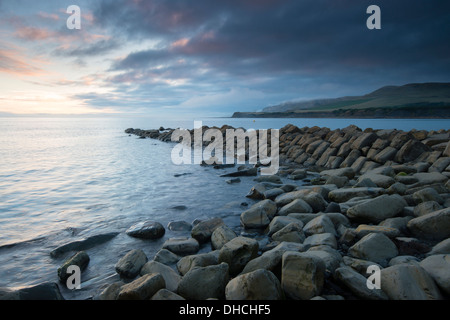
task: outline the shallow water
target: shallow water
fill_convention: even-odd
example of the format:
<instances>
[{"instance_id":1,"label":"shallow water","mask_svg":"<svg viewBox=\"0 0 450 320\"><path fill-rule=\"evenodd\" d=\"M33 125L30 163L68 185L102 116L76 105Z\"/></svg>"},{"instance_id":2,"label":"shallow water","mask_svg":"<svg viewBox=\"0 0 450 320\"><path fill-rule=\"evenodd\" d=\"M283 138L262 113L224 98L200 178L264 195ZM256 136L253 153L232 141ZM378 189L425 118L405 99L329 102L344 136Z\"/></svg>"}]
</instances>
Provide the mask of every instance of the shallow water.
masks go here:
<instances>
[{"instance_id":1,"label":"shallow water","mask_svg":"<svg viewBox=\"0 0 450 320\"><path fill-rule=\"evenodd\" d=\"M0 287L23 287L47 281L57 281L57 269L68 255L53 260L48 254L58 246L94 235L110 232L119 232L118 236L108 242L87 250L91 260L89 266L82 276L82 289L74 292L62 289L63 295L68 299L86 299L99 291L100 287L119 279L114 270L115 263L130 249L141 248L151 260L166 238L189 235L185 233L166 230L165 237L156 241L143 241L128 236L123 232L134 223L145 220L160 221L165 227L169 221L180 220L190 221L219 216L229 225L239 231L239 215L245 209L241 202L253 203L245 196L255 183L252 177L241 177L241 183L229 185L219 175L236 169L217 170L193 165L177 166L171 163L170 156L173 144L126 135L123 131L129 127L145 129L158 128L162 126L192 128L194 119L167 120L140 118L0 118ZM326 126L333 129L355 124L360 127L435 130L449 128L449 120L369 120L320 119L247 119L203 118L203 124L220 126L226 123L235 127L255 128L280 128L289 122L300 126ZM185 210L172 209L176 206L186 206Z\"/></svg>"}]
</instances>

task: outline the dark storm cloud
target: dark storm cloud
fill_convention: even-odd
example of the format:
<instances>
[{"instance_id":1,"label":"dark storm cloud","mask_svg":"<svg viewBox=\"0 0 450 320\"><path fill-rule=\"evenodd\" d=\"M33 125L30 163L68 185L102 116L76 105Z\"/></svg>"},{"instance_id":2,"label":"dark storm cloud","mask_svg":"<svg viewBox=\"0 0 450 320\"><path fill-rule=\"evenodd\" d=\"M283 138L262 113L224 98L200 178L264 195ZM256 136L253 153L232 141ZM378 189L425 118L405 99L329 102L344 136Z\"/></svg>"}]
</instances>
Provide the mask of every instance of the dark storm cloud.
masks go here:
<instances>
[{"instance_id":1,"label":"dark storm cloud","mask_svg":"<svg viewBox=\"0 0 450 320\"><path fill-rule=\"evenodd\" d=\"M445 0L424 1L352 0L214 0L180 1L102 0L93 12L98 24L129 40L153 39L159 43L156 47L130 53L110 66L112 71L121 73L110 78L110 82L136 84L136 92L148 89L148 85L158 84L161 93L170 92L171 88L161 80L171 81L185 79L196 85L198 90L227 91L234 86L243 87L287 98L304 97L337 96L343 94L361 94L384 85L432 81L447 81L450 73L450 48L448 38L450 31L450 2ZM381 7L382 30L368 30L366 26L367 7L373 3ZM328 92L324 92L324 88L333 88Z\"/></svg>"},{"instance_id":2,"label":"dark storm cloud","mask_svg":"<svg viewBox=\"0 0 450 320\"><path fill-rule=\"evenodd\" d=\"M175 56L200 58L203 62L231 73L256 72L292 72L309 73L319 71L329 73L331 68L339 72L349 68L365 70L385 66L409 67L411 63L421 63L425 60L439 58L448 63L449 47L448 43L450 6L448 1L415 2L407 1L376 1L382 9L382 31L369 31L364 24L368 16L364 10L374 1L314 1L161 1L103 2L97 12L97 18L104 23L113 23L129 37L147 35L169 41L188 36L190 41L184 46L167 53L167 48L156 51L132 53L116 67L146 66L149 60L171 59Z\"/></svg>"}]
</instances>

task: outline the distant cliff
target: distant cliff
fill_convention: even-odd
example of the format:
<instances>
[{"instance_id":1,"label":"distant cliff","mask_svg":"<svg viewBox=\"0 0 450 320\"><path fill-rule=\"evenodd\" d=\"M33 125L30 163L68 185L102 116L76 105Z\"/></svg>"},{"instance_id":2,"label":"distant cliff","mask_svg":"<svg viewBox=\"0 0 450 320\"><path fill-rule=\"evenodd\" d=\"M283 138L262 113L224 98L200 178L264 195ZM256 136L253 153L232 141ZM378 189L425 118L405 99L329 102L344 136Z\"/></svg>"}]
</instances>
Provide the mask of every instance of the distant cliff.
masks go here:
<instances>
[{"instance_id":1,"label":"distant cliff","mask_svg":"<svg viewBox=\"0 0 450 320\"><path fill-rule=\"evenodd\" d=\"M410 84L402 86L387 86L379 89L371 93L361 96L344 97L333 99L324 99L296 102L289 102L265 108L260 112L236 112L232 118L320 118L324 117L337 118L450 118L450 83L424 83L422 84Z\"/></svg>"}]
</instances>

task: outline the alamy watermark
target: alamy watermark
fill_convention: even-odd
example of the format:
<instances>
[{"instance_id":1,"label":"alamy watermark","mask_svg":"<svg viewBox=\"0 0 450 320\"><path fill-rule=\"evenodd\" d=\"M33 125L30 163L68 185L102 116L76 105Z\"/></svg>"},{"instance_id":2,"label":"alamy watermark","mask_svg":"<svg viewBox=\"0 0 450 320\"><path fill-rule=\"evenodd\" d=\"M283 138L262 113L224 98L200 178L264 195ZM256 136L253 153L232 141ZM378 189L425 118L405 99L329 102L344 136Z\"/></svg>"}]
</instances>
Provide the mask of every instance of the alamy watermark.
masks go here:
<instances>
[{"instance_id":1,"label":"alamy watermark","mask_svg":"<svg viewBox=\"0 0 450 320\"><path fill-rule=\"evenodd\" d=\"M225 134L225 144L224 141L224 135L222 131L216 128L210 128L203 132L202 121L195 121L194 125L193 136L188 129L177 129L173 131L171 138L172 142L180 142L172 149L171 158L173 163L177 165L186 164L200 164L205 163L209 165L218 164L256 164L259 162L262 166L260 171L261 175L272 175L277 173L279 168L279 129L261 129L257 131L252 129L244 131L243 129L226 129Z\"/></svg>"}]
</instances>

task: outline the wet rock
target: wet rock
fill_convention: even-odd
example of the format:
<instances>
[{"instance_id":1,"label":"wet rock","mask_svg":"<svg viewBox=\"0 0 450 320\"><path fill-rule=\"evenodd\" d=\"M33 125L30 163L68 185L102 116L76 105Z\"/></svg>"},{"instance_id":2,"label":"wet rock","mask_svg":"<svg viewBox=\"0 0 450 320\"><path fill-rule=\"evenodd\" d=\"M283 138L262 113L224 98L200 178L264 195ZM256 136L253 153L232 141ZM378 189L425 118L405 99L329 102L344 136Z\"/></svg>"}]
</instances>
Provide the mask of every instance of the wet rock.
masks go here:
<instances>
[{"instance_id":1,"label":"wet rock","mask_svg":"<svg viewBox=\"0 0 450 320\"><path fill-rule=\"evenodd\" d=\"M369 179L378 187L384 188L386 189L396 182L394 178L382 174L366 173L359 178L358 181L360 181L364 179Z\"/></svg>"},{"instance_id":2,"label":"wet rock","mask_svg":"<svg viewBox=\"0 0 450 320\"><path fill-rule=\"evenodd\" d=\"M398 237L394 239L394 243L395 243L399 251L400 256L401 255L418 255L426 253L430 251L431 249L429 246L423 243L417 239L408 237Z\"/></svg>"},{"instance_id":3,"label":"wet rock","mask_svg":"<svg viewBox=\"0 0 450 320\"><path fill-rule=\"evenodd\" d=\"M73 273L73 271L69 273L67 269L71 266L75 266L79 267L81 271L85 270L89 263L90 259L87 253L83 251L77 253L70 258L66 260L62 266L57 270L59 280L63 283L65 284L67 280Z\"/></svg>"},{"instance_id":4,"label":"wet rock","mask_svg":"<svg viewBox=\"0 0 450 320\"><path fill-rule=\"evenodd\" d=\"M417 217L425 215L439 210L444 208L437 202L435 201L427 201L425 202L420 203L415 207L414 208L414 216Z\"/></svg>"},{"instance_id":5,"label":"wet rock","mask_svg":"<svg viewBox=\"0 0 450 320\"><path fill-rule=\"evenodd\" d=\"M257 178L254 179L254 181L259 182L268 182L278 184L282 184L282 181L280 177L275 175L270 175L266 176L261 176Z\"/></svg>"},{"instance_id":6,"label":"wet rock","mask_svg":"<svg viewBox=\"0 0 450 320\"><path fill-rule=\"evenodd\" d=\"M241 214L240 219L242 225L247 228L263 228L269 225L270 221L274 216L277 210L277 206L272 200L266 199L255 204Z\"/></svg>"},{"instance_id":7,"label":"wet rock","mask_svg":"<svg viewBox=\"0 0 450 320\"><path fill-rule=\"evenodd\" d=\"M143 221L145 222L140 222L130 227L126 232L126 234L132 237L144 239L158 239L164 236L165 232L165 229L162 224L152 221Z\"/></svg>"},{"instance_id":8,"label":"wet rock","mask_svg":"<svg viewBox=\"0 0 450 320\"><path fill-rule=\"evenodd\" d=\"M349 267L341 267L336 270L334 274L334 278L340 283L346 287L357 297L362 299L371 300L389 300L388 296L380 289L369 289L367 285L367 279L362 275Z\"/></svg>"},{"instance_id":9,"label":"wet rock","mask_svg":"<svg viewBox=\"0 0 450 320\"><path fill-rule=\"evenodd\" d=\"M450 238L448 239L446 239L436 244L428 254L429 255L448 254L450 254Z\"/></svg>"},{"instance_id":10,"label":"wet rock","mask_svg":"<svg viewBox=\"0 0 450 320\"><path fill-rule=\"evenodd\" d=\"M305 235L309 236L313 234L326 233L330 233L334 235L336 235L336 231L333 223L329 217L325 215L320 215L310 221L304 226L303 230L305 234Z\"/></svg>"},{"instance_id":11,"label":"wet rock","mask_svg":"<svg viewBox=\"0 0 450 320\"><path fill-rule=\"evenodd\" d=\"M232 184L239 183L242 181L238 178L233 178L235 179L230 179L226 180L227 185L228 184Z\"/></svg>"},{"instance_id":12,"label":"wet rock","mask_svg":"<svg viewBox=\"0 0 450 320\"><path fill-rule=\"evenodd\" d=\"M148 259L144 252L140 250L135 249L128 252L125 256L121 258L115 266L115 269L118 274L123 277L132 279L138 275L140 270L144 264L148 261Z\"/></svg>"},{"instance_id":13,"label":"wet rock","mask_svg":"<svg viewBox=\"0 0 450 320\"><path fill-rule=\"evenodd\" d=\"M413 161L417 159L422 154L431 150L428 146L424 145L422 142L412 139L403 144L404 145L399 145L400 149L393 160L399 163L405 163Z\"/></svg>"},{"instance_id":14,"label":"wet rock","mask_svg":"<svg viewBox=\"0 0 450 320\"><path fill-rule=\"evenodd\" d=\"M264 195L267 190L265 186L264 185L259 183L252 187L252 188L248 194L247 193L246 197L257 200L261 200L265 198L265 196Z\"/></svg>"},{"instance_id":15,"label":"wet rock","mask_svg":"<svg viewBox=\"0 0 450 320\"><path fill-rule=\"evenodd\" d=\"M215 229L211 237L211 244L213 249L215 250L219 250L228 242L237 236L235 232L232 229L225 225L222 225Z\"/></svg>"},{"instance_id":16,"label":"wet rock","mask_svg":"<svg viewBox=\"0 0 450 320\"><path fill-rule=\"evenodd\" d=\"M406 264L399 264L381 270L381 288L388 296L392 300L435 300L442 299L442 296L434 281L422 267L416 265Z\"/></svg>"},{"instance_id":17,"label":"wet rock","mask_svg":"<svg viewBox=\"0 0 450 320\"><path fill-rule=\"evenodd\" d=\"M195 239L200 243L204 243L210 240L212 234L217 227L224 225L224 221L220 218L214 218L209 220L200 222L192 228L191 235L191 237Z\"/></svg>"},{"instance_id":18,"label":"wet rock","mask_svg":"<svg viewBox=\"0 0 450 320\"><path fill-rule=\"evenodd\" d=\"M315 296L320 295L323 289L326 268L323 260L315 256L304 253L288 252L283 253L282 260L282 268L281 285L286 297L291 299L302 300L310 299Z\"/></svg>"},{"instance_id":19,"label":"wet rock","mask_svg":"<svg viewBox=\"0 0 450 320\"><path fill-rule=\"evenodd\" d=\"M434 240L442 240L450 237L450 208L445 208L410 220L407 225L408 228L416 237Z\"/></svg>"},{"instance_id":20,"label":"wet rock","mask_svg":"<svg viewBox=\"0 0 450 320\"><path fill-rule=\"evenodd\" d=\"M121 281L117 281L107 286L96 298L98 300L106 301L110 301L117 300L118 295L120 292L122 287L125 283Z\"/></svg>"},{"instance_id":21,"label":"wet rock","mask_svg":"<svg viewBox=\"0 0 450 320\"><path fill-rule=\"evenodd\" d=\"M291 223L299 223L303 228L303 224L300 220L290 216L276 216L270 223L268 227L268 236L272 236L272 235L286 226Z\"/></svg>"},{"instance_id":22,"label":"wet rock","mask_svg":"<svg viewBox=\"0 0 450 320\"><path fill-rule=\"evenodd\" d=\"M433 201L438 203L439 204L443 204L444 200L438 193L434 188L429 187L415 192L412 194L414 201L418 204L423 203L421 202Z\"/></svg>"},{"instance_id":23,"label":"wet rock","mask_svg":"<svg viewBox=\"0 0 450 320\"><path fill-rule=\"evenodd\" d=\"M61 293L57 284L52 282L46 282L37 285L23 288L16 290L0 290L0 300L15 300L36 301L59 300L65 300Z\"/></svg>"},{"instance_id":24,"label":"wet rock","mask_svg":"<svg viewBox=\"0 0 450 320\"><path fill-rule=\"evenodd\" d=\"M390 227L379 225L370 225L360 224L355 230L356 235L359 239L365 236L370 233L381 233L385 235L390 238L394 238L400 235L400 231L398 229Z\"/></svg>"},{"instance_id":25,"label":"wet rock","mask_svg":"<svg viewBox=\"0 0 450 320\"><path fill-rule=\"evenodd\" d=\"M450 294L450 254L442 254L440 255L433 255L426 258L420 262L420 266L432 277L440 289L447 294Z\"/></svg>"},{"instance_id":26,"label":"wet rock","mask_svg":"<svg viewBox=\"0 0 450 320\"><path fill-rule=\"evenodd\" d=\"M165 288L171 291L176 292L180 281L182 277L170 267L156 261L149 261L142 267L140 271L140 275L143 276L147 274L160 274L164 279L165 284Z\"/></svg>"},{"instance_id":27,"label":"wet rock","mask_svg":"<svg viewBox=\"0 0 450 320\"><path fill-rule=\"evenodd\" d=\"M376 197L380 195L384 192L383 188L360 187L355 188L346 188L338 189L330 191L329 196L330 200L338 203L342 203L356 197L368 196L372 197Z\"/></svg>"},{"instance_id":28,"label":"wet rock","mask_svg":"<svg viewBox=\"0 0 450 320\"><path fill-rule=\"evenodd\" d=\"M301 199L295 199L295 200L286 205L281 208L280 209L278 213L281 216L285 216L289 214L290 213L311 213L314 211L313 210L309 204L305 201Z\"/></svg>"},{"instance_id":29,"label":"wet rock","mask_svg":"<svg viewBox=\"0 0 450 320\"><path fill-rule=\"evenodd\" d=\"M392 266L400 264L406 264L419 265L420 260L417 258L413 256L405 255L401 255L391 259L389 262L389 266Z\"/></svg>"},{"instance_id":30,"label":"wet rock","mask_svg":"<svg viewBox=\"0 0 450 320\"><path fill-rule=\"evenodd\" d=\"M344 187L348 182L350 180L345 176L331 176L329 177L328 177L325 184L333 184L340 188Z\"/></svg>"},{"instance_id":31,"label":"wet rock","mask_svg":"<svg viewBox=\"0 0 450 320\"><path fill-rule=\"evenodd\" d=\"M230 173L220 175L220 177L232 177L251 176L256 176L258 172L258 168L249 168L251 169L247 169Z\"/></svg>"},{"instance_id":32,"label":"wet rock","mask_svg":"<svg viewBox=\"0 0 450 320\"><path fill-rule=\"evenodd\" d=\"M356 173L354 169L352 168L341 168L337 169L325 170L320 173L322 177L323 176L345 176L349 179L353 179L354 178Z\"/></svg>"},{"instance_id":33,"label":"wet rock","mask_svg":"<svg viewBox=\"0 0 450 320\"><path fill-rule=\"evenodd\" d=\"M417 179L419 181L413 185L415 187L429 185L439 183L446 183L448 179L446 176L438 172L420 172L413 174L413 177Z\"/></svg>"},{"instance_id":34,"label":"wet rock","mask_svg":"<svg viewBox=\"0 0 450 320\"><path fill-rule=\"evenodd\" d=\"M199 251L199 244L197 240L193 238L169 238L169 239L165 241L162 248L170 251L178 255L183 256L191 254L194 254Z\"/></svg>"},{"instance_id":35,"label":"wet rock","mask_svg":"<svg viewBox=\"0 0 450 320\"><path fill-rule=\"evenodd\" d=\"M351 247L347 252L353 257L373 261L381 265L387 265L387 262L392 258L398 255L398 250L395 245L388 237L381 233L371 233L365 236Z\"/></svg>"},{"instance_id":36,"label":"wet rock","mask_svg":"<svg viewBox=\"0 0 450 320\"><path fill-rule=\"evenodd\" d=\"M225 295L225 288L229 279L228 269L230 269L226 263L220 263L222 264L203 267L197 267L190 270L182 279L179 284L178 290L178 294L186 299L191 300L220 299L223 299Z\"/></svg>"},{"instance_id":37,"label":"wet rock","mask_svg":"<svg viewBox=\"0 0 450 320\"><path fill-rule=\"evenodd\" d=\"M265 191L263 195L264 197L264 199L268 199L273 200L278 196L286 192L281 188L275 188L273 189L272 189Z\"/></svg>"},{"instance_id":38,"label":"wet rock","mask_svg":"<svg viewBox=\"0 0 450 320\"><path fill-rule=\"evenodd\" d=\"M305 236L302 229L303 224L299 221L298 223L296 222L292 222L287 225L272 235L272 239L275 241L284 242L282 241L290 242L294 242L301 243L305 240Z\"/></svg>"},{"instance_id":39,"label":"wet rock","mask_svg":"<svg viewBox=\"0 0 450 320\"><path fill-rule=\"evenodd\" d=\"M378 264L372 261L354 258L348 256L344 256L343 259L343 264L346 266L350 267L357 272L362 275L366 277L369 275L368 271L370 266L375 266L379 268L379 270L383 268Z\"/></svg>"},{"instance_id":40,"label":"wet rock","mask_svg":"<svg viewBox=\"0 0 450 320\"><path fill-rule=\"evenodd\" d=\"M229 270L231 276L236 275L241 272L247 263L251 260L257 257L259 246L258 242L255 240L250 238L239 236L226 243L220 250L218 260L219 263L224 262L228 264L230 269Z\"/></svg>"},{"instance_id":41,"label":"wet rock","mask_svg":"<svg viewBox=\"0 0 450 320\"><path fill-rule=\"evenodd\" d=\"M280 282L273 273L265 269L259 269L254 271L238 276L230 281L227 285L225 291L226 300L282 300L284 297Z\"/></svg>"},{"instance_id":42,"label":"wet rock","mask_svg":"<svg viewBox=\"0 0 450 320\"><path fill-rule=\"evenodd\" d=\"M173 292L166 289L160 289L159 291L152 296L150 300L159 300L168 301L185 300L184 298Z\"/></svg>"},{"instance_id":43,"label":"wet rock","mask_svg":"<svg viewBox=\"0 0 450 320\"><path fill-rule=\"evenodd\" d=\"M160 249L156 254L154 258L154 261L156 261L166 265L169 265L177 263L180 259L180 257L174 253L166 249Z\"/></svg>"},{"instance_id":44,"label":"wet rock","mask_svg":"<svg viewBox=\"0 0 450 320\"><path fill-rule=\"evenodd\" d=\"M137 279L132 282L122 286L117 298L119 300L146 300L150 299L153 295L161 289L165 288L165 284L163 276L161 274L157 274L151 273L152 274L147 274Z\"/></svg>"},{"instance_id":45,"label":"wet rock","mask_svg":"<svg viewBox=\"0 0 450 320\"><path fill-rule=\"evenodd\" d=\"M337 247L337 243L336 239L334 235L330 233L321 233L319 234L314 234L308 237L303 241L303 245L308 248L310 247L322 245L326 245L332 247L330 248L336 249Z\"/></svg>"},{"instance_id":46,"label":"wet rock","mask_svg":"<svg viewBox=\"0 0 450 320\"><path fill-rule=\"evenodd\" d=\"M397 195L382 195L376 198L366 201L360 204L355 205L347 210L347 215L349 218L378 223L388 218L394 217L400 213L407 204L405 200L401 196Z\"/></svg>"},{"instance_id":47,"label":"wet rock","mask_svg":"<svg viewBox=\"0 0 450 320\"><path fill-rule=\"evenodd\" d=\"M82 251L87 250L96 246L104 243L112 239L118 235L117 231L116 232L108 233L104 234L96 235L80 241L75 241L59 247L53 250L49 255L53 258L57 258L68 252L73 251Z\"/></svg>"},{"instance_id":48,"label":"wet rock","mask_svg":"<svg viewBox=\"0 0 450 320\"><path fill-rule=\"evenodd\" d=\"M214 251L206 253L199 254L186 256L179 260L177 264L177 269L181 275L185 275L188 272L195 267L206 267L206 266L218 264L218 251Z\"/></svg>"},{"instance_id":49,"label":"wet rock","mask_svg":"<svg viewBox=\"0 0 450 320\"><path fill-rule=\"evenodd\" d=\"M192 225L189 223L185 221L172 221L168 223L167 228L172 231L191 231L192 229Z\"/></svg>"},{"instance_id":50,"label":"wet rock","mask_svg":"<svg viewBox=\"0 0 450 320\"><path fill-rule=\"evenodd\" d=\"M340 266L343 261L341 254L335 249L328 245L324 244L322 245L318 245L310 247L306 252L308 254L320 258L325 263L326 271L326 276L333 274L338 267Z\"/></svg>"}]
</instances>

